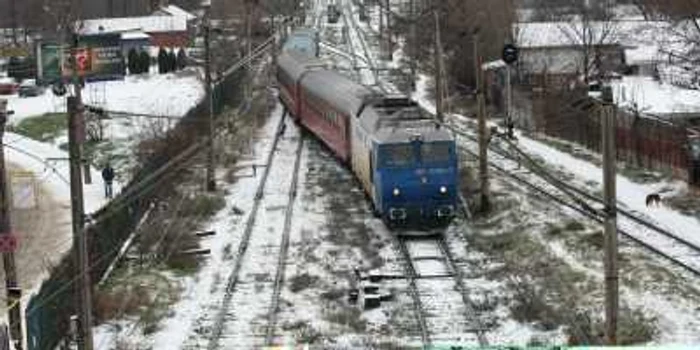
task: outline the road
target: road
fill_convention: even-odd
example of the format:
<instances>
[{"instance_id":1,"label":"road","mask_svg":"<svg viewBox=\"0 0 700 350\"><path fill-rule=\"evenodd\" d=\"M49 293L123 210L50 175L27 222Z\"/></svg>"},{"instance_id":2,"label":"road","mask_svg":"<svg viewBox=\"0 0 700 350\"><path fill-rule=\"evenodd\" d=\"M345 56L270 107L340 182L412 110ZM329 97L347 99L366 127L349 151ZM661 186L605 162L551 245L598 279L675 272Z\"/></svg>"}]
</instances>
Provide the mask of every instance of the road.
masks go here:
<instances>
[{"instance_id":1,"label":"road","mask_svg":"<svg viewBox=\"0 0 700 350\"><path fill-rule=\"evenodd\" d=\"M64 254L70 249L72 242L70 203L57 201L41 182L41 177L36 177L36 206L32 209L11 209L11 215L13 231L19 236L19 247L15 257L20 286L23 291L23 306L25 306L31 291L39 288L43 279L47 277L53 266L57 265ZM8 164L9 172L24 171L14 164ZM6 294L4 288L0 288L0 298L5 298ZM0 269L0 279L5 280L4 269ZM7 314L0 311L0 318L5 319Z\"/></svg>"}]
</instances>

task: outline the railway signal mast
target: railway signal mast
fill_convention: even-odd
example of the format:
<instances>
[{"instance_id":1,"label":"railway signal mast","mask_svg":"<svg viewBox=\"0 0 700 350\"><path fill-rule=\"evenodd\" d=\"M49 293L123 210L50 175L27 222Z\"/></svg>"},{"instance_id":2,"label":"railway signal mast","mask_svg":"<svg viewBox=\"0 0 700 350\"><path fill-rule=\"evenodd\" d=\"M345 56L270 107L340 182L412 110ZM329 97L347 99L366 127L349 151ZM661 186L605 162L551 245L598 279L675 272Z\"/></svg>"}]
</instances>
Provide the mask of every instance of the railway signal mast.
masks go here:
<instances>
[{"instance_id":1,"label":"railway signal mast","mask_svg":"<svg viewBox=\"0 0 700 350\"><path fill-rule=\"evenodd\" d=\"M502 54L502 59L506 64L506 89L505 124L508 131L508 135L512 137L513 122L512 109L512 90L511 69L511 65L518 61L518 51L517 47L510 43L504 46Z\"/></svg>"}]
</instances>

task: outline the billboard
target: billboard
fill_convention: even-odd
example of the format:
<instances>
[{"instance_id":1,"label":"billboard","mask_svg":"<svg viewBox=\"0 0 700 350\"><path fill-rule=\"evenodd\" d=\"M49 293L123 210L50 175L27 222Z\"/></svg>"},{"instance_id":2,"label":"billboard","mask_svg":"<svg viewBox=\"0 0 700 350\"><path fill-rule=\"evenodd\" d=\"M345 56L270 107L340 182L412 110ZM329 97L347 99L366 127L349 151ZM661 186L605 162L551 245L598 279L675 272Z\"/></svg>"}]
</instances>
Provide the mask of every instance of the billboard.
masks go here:
<instances>
[{"instance_id":1,"label":"billboard","mask_svg":"<svg viewBox=\"0 0 700 350\"><path fill-rule=\"evenodd\" d=\"M50 83L58 81L61 77L61 69L64 58L64 50L58 45L54 44L42 43L38 49L37 59L38 77L40 81Z\"/></svg>"},{"instance_id":2,"label":"billboard","mask_svg":"<svg viewBox=\"0 0 700 350\"><path fill-rule=\"evenodd\" d=\"M126 72L125 59L122 54L121 35L96 35L80 37L79 46L75 51L75 55L78 71L78 75L87 81L110 80L123 79ZM71 50L66 45L48 44L41 44L38 59L40 67L40 79L45 82L54 82L60 79L66 80L71 78L73 73L72 65L69 59Z\"/></svg>"},{"instance_id":3,"label":"billboard","mask_svg":"<svg viewBox=\"0 0 700 350\"><path fill-rule=\"evenodd\" d=\"M29 52L31 51L28 48L19 46L8 46L6 47L0 47L0 57L25 57L30 56Z\"/></svg>"}]
</instances>

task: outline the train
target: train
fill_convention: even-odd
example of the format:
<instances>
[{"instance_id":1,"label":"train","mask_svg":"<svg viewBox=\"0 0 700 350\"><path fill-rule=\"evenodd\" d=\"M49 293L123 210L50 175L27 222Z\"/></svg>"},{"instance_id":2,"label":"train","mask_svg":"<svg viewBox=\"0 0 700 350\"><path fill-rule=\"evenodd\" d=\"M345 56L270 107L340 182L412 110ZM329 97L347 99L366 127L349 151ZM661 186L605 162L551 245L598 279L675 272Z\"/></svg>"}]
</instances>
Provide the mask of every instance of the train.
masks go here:
<instances>
[{"instance_id":1,"label":"train","mask_svg":"<svg viewBox=\"0 0 700 350\"><path fill-rule=\"evenodd\" d=\"M276 75L279 88L279 98L290 116L297 123L314 135L341 161L347 165L357 178L369 200L374 214L392 228L434 227L449 224L455 215L458 201L458 158L454 135L438 123L414 101L404 96L393 96L372 90L327 67L326 63L313 55L308 54L310 50L295 50L293 44L279 54L276 61Z\"/></svg>"}]
</instances>

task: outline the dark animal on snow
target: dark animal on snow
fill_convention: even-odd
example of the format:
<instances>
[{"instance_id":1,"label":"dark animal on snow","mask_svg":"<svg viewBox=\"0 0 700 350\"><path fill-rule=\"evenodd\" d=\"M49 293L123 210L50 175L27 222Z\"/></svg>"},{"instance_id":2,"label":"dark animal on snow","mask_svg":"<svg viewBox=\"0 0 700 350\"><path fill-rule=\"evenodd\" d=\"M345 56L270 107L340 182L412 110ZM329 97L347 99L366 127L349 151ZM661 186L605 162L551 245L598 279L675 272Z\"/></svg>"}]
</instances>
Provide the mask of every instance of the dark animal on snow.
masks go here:
<instances>
[{"instance_id":1,"label":"dark animal on snow","mask_svg":"<svg viewBox=\"0 0 700 350\"><path fill-rule=\"evenodd\" d=\"M653 194L649 194L646 198L646 206L648 207L653 204L654 204L657 206L659 206L661 199L660 195L657 193L651 193Z\"/></svg>"}]
</instances>

